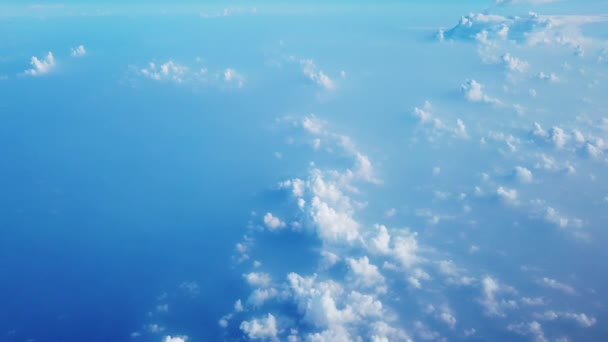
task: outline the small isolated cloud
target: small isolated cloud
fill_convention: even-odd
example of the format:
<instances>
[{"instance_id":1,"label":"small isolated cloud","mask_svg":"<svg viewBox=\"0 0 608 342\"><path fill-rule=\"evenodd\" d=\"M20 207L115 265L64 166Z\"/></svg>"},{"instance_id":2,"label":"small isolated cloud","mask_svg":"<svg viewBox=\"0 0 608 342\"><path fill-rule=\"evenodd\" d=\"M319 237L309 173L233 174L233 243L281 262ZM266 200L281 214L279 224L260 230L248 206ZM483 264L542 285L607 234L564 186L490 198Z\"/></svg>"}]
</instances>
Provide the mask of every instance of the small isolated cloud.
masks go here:
<instances>
[{"instance_id":1,"label":"small isolated cloud","mask_svg":"<svg viewBox=\"0 0 608 342\"><path fill-rule=\"evenodd\" d=\"M233 84L240 88L243 87L245 81L245 77L234 69L232 68L227 68L226 70L225 68L223 75L223 79L226 83L231 84Z\"/></svg>"},{"instance_id":2,"label":"small isolated cloud","mask_svg":"<svg viewBox=\"0 0 608 342\"><path fill-rule=\"evenodd\" d=\"M506 68L511 71L524 72L528 69L529 65L527 62L517 58L508 53L504 55L503 54L502 59L503 63Z\"/></svg>"},{"instance_id":3,"label":"small isolated cloud","mask_svg":"<svg viewBox=\"0 0 608 342\"><path fill-rule=\"evenodd\" d=\"M52 71L56 67L56 62L52 52L48 52L46 56L41 60L34 56L31 58L31 62L32 68L25 71L25 74L33 76L38 76L46 74Z\"/></svg>"},{"instance_id":4,"label":"small isolated cloud","mask_svg":"<svg viewBox=\"0 0 608 342\"><path fill-rule=\"evenodd\" d=\"M143 68L138 71L143 75L151 79L159 81L173 81L179 83L183 82L186 75L188 71L188 68L175 62L171 60L160 65L153 62L149 63L147 68Z\"/></svg>"},{"instance_id":5,"label":"small isolated cloud","mask_svg":"<svg viewBox=\"0 0 608 342\"><path fill-rule=\"evenodd\" d=\"M534 121L534 127L531 132L534 138L542 142L551 143L558 149L564 148L571 138L571 136L565 132L565 130L558 126L553 126L548 132L538 123ZM578 132L575 137L577 139L585 138Z\"/></svg>"},{"instance_id":6,"label":"small isolated cloud","mask_svg":"<svg viewBox=\"0 0 608 342\"><path fill-rule=\"evenodd\" d=\"M461 85L461 89L467 101L477 103L500 104L501 102L497 99L491 97L484 93L483 85L473 79L464 81L466 82Z\"/></svg>"},{"instance_id":7,"label":"small isolated cloud","mask_svg":"<svg viewBox=\"0 0 608 342\"><path fill-rule=\"evenodd\" d=\"M545 286L546 287L560 291L566 294L572 295L576 294L576 293L575 289L571 286L550 278L545 277L541 279L541 285Z\"/></svg>"},{"instance_id":8,"label":"small isolated cloud","mask_svg":"<svg viewBox=\"0 0 608 342\"><path fill-rule=\"evenodd\" d=\"M501 284L495 279L489 276L485 276L481 281L482 289L482 295L480 302L484 308L486 313L491 316L504 316L504 309L517 307L517 303L512 300L507 300L499 298L499 294L507 292L513 292L513 289L507 286Z\"/></svg>"},{"instance_id":9,"label":"small isolated cloud","mask_svg":"<svg viewBox=\"0 0 608 342\"><path fill-rule=\"evenodd\" d=\"M539 72L537 75L537 78L544 81L553 82L558 82L559 80L558 76L556 74L552 73L546 74L548 73L543 72Z\"/></svg>"},{"instance_id":10,"label":"small isolated cloud","mask_svg":"<svg viewBox=\"0 0 608 342\"><path fill-rule=\"evenodd\" d=\"M548 206L545 209L545 217L544 217L546 221L555 225L562 229L569 228L580 228L584 225L581 219L575 218L569 218L560 214L555 208Z\"/></svg>"},{"instance_id":11,"label":"small isolated cloud","mask_svg":"<svg viewBox=\"0 0 608 342\"><path fill-rule=\"evenodd\" d=\"M247 282L250 286L257 287L265 287L269 286L271 282L271 278L269 274L263 273L252 272L250 273L244 275L244 276Z\"/></svg>"},{"instance_id":12,"label":"small isolated cloud","mask_svg":"<svg viewBox=\"0 0 608 342\"><path fill-rule=\"evenodd\" d=\"M169 335L164 338L164 342L186 342L188 341L188 337L186 336L171 336Z\"/></svg>"},{"instance_id":13,"label":"small isolated cloud","mask_svg":"<svg viewBox=\"0 0 608 342\"><path fill-rule=\"evenodd\" d=\"M278 328L276 318L272 314L268 314L266 318L261 318L253 319L249 321L243 321L240 326L240 329L252 340L265 340L278 341Z\"/></svg>"},{"instance_id":14,"label":"small isolated cloud","mask_svg":"<svg viewBox=\"0 0 608 342\"><path fill-rule=\"evenodd\" d=\"M522 183L531 183L533 180L533 172L528 169L524 167L518 166L513 170L513 175L516 180Z\"/></svg>"},{"instance_id":15,"label":"small isolated cloud","mask_svg":"<svg viewBox=\"0 0 608 342\"><path fill-rule=\"evenodd\" d=\"M418 119L420 124L429 127L435 135L440 134L444 132L451 133L453 137L457 138L466 139L469 137L467 131L466 126L462 119L457 118L455 126L451 126L445 123L431 112L432 108L432 104L427 100L422 108L415 107L412 113L414 117Z\"/></svg>"},{"instance_id":16,"label":"small isolated cloud","mask_svg":"<svg viewBox=\"0 0 608 342\"><path fill-rule=\"evenodd\" d=\"M185 294L191 297L195 297L199 295L200 293L200 287L197 282L191 281L187 282L184 282L179 285L179 289Z\"/></svg>"},{"instance_id":17,"label":"small isolated cloud","mask_svg":"<svg viewBox=\"0 0 608 342\"><path fill-rule=\"evenodd\" d=\"M544 332L540 323L536 321L526 322L514 324L507 325L507 330L523 336L531 336L535 342L547 342L549 341L545 336Z\"/></svg>"},{"instance_id":18,"label":"small isolated cloud","mask_svg":"<svg viewBox=\"0 0 608 342\"><path fill-rule=\"evenodd\" d=\"M286 223L282 221L277 217L273 216L273 214L269 212L267 213L266 213L263 219L265 225L271 230L275 230L286 227Z\"/></svg>"},{"instance_id":19,"label":"small isolated cloud","mask_svg":"<svg viewBox=\"0 0 608 342\"><path fill-rule=\"evenodd\" d=\"M508 203L516 203L517 201L518 195L517 190L513 189L509 189L502 186L501 186L497 189L496 193L498 197Z\"/></svg>"},{"instance_id":20,"label":"small isolated cloud","mask_svg":"<svg viewBox=\"0 0 608 342\"><path fill-rule=\"evenodd\" d=\"M318 68L312 59L305 59L300 61L304 75L306 75L309 79L325 89L330 90L334 90L335 86L334 81L326 74L321 70L318 69Z\"/></svg>"},{"instance_id":21,"label":"small isolated cloud","mask_svg":"<svg viewBox=\"0 0 608 342\"><path fill-rule=\"evenodd\" d=\"M559 319L568 320L572 321L584 328L588 328L596 324L597 321L595 317L589 316L585 313L563 312L549 310L541 314L535 314L536 318L543 320L551 321Z\"/></svg>"},{"instance_id":22,"label":"small isolated cloud","mask_svg":"<svg viewBox=\"0 0 608 342\"><path fill-rule=\"evenodd\" d=\"M79 47L73 48L71 50L71 56L74 57L82 57L86 55L87 53L86 48L82 45L77 46Z\"/></svg>"}]
</instances>

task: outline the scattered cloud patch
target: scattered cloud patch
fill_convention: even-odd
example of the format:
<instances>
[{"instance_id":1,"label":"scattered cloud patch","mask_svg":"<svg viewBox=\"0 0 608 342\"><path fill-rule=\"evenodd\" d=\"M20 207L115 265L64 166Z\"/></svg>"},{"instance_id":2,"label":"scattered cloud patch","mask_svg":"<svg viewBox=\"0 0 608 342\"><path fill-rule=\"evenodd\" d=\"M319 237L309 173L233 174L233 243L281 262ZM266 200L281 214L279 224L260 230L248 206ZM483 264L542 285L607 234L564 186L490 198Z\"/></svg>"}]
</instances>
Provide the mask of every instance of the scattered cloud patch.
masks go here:
<instances>
[{"instance_id":1,"label":"scattered cloud patch","mask_svg":"<svg viewBox=\"0 0 608 342\"><path fill-rule=\"evenodd\" d=\"M466 81L461 85L461 89L463 93L466 100L470 102L479 103L484 103L493 104L497 105L502 103L497 99L493 98L484 93L483 85L473 79L471 79Z\"/></svg>"},{"instance_id":2,"label":"scattered cloud patch","mask_svg":"<svg viewBox=\"0 0 608 342\"><path fill-rule=\"evenodd\" d=\"M266 213L263 219L265 226L271 230L275 230L286 227L286 223L282 221L277 217L273 216L273 214L269 212L267 213Z\"/></svg>"},{"instance_id":3,"label":"scattered cloud patch","mask_svg":"<svg viewBox=\"0 0 608 342\"><path fill-rule=\"evenodd\" d=\"M87 51L84 45L80 45L76 47L71 49L71 56L74 57L82 57L86 55L87 53Z\"/></svg>"},{"instance_id":4,"label":"scattered cloud patch","mask_svg":"<svg viewBox=\"0 0 608 342\"><path fill-rule=\"evenodd\" d=\"M25 71L25 75L35 76L39 76L47 74L51 72L56 66L56 62L54 56L52 52L48 52L46 56L42 59L38 59L37 57L33 56L31 59L30 63L32 66L32 68Z\"/></svg>"},{"instance_id":5,"label":"scattered cloud patch","mask_svg":"<svg viewBox=\"0 0 608 342\"><path fill-rule=\"evenodd\" d=\"M334 81L326 74L316 66L315 62L311 59L304 59L299 62L302 67L302 71L306 77L307 77L312 81L323 88L327 90L335 90L336 87Z\"/></svg>"}]
</instances>

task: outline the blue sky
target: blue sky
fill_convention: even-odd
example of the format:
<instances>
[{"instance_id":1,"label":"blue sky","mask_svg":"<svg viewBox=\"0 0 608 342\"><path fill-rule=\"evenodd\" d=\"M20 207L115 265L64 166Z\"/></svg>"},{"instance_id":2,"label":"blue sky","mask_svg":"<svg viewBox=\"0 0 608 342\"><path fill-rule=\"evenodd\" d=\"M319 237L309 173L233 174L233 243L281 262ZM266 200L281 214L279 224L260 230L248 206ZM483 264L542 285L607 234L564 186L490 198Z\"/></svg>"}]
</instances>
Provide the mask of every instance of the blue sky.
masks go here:
<instances>
[{"instance_id":1,"label":"blue sky","mask_svg":"<svg viewBox=\"0 0 608 342\"><path fill-rule=\"evenodd\" d=\"M608 172L608 5L603 1L464 1L394 2L137 2L128 5L112 1L4 2L0 7L0 136L3 155L0 161L0 341L468 341L597 341L607 338L607 274Z\"/></svg>"}]
</instances>

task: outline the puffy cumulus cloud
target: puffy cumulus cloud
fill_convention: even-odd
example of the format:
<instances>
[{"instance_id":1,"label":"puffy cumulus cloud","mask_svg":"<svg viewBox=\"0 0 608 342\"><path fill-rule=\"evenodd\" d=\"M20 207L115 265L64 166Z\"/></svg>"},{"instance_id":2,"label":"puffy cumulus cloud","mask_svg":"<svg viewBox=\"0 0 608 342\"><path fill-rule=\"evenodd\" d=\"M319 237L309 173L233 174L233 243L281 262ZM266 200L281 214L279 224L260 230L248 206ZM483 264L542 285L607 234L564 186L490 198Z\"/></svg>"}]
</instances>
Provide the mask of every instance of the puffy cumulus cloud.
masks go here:
<instances>
[{"instance_id":1,"label":"puffy cumulus cloud","mask_svg":"<svg viewBox=\"0 0 608 342\"><path fill-rule=\"evenodd\" d=\"M280 229L286 227L286 223L282 221L277 217L276 217L271 213L269 212L264 215L263 220L263 221L267 228L271 230L275 230Z\"/></svg>"},{"instance_id":2,"label":"puffy cumulus cloud","mask_svg":"<svg viewBox=\"0 0 608 342\"><path fill-rule=\"evenodd\" d=\"M370 263L369 258L365 256L358 259L352 258L347 258L346 262L352 275L354 281L359 283L361 287L368 288L376 288L383 293L383 286L385 279L379 271L377 266Z\"/></svg>"},{"instance_id":3,"label":"puffy cumulus cloud","mask_svg":"<svg viewBox=\"0 0 608 342\"><path fill-rule=\"evenodd\" d=\"M461 86L461 91L463 92L465 99L469 101L469 102L494 104L497 105L501 103L499 100L491 97L486 94L483 89L483 85L473 79L470 79L465 81Z\"/></svg>"},{"instance_id":4,"label":"puffy cumulus cloud","mask_svg":"<svg viewBox=\"0 0 608 342\"><path fill-rule=\"evenodd\" d=\"M248 284L255 287L265 287L270 285L271 283L271 278L269 274L265 273L256 272L253 272L249 273L244 275L244 276Z\"/></svg>"},{"instance_id":5,"label":"puffy cumulus cloud","mask_svg":"<svg viewBox=\"0 0 608 342\"><path fill-rule=\"evenodd\" d=\"M418 254L419 248L417 237L417 233L405 229L401 229L393 231L393 235L390 234L387 227L383 225L376 225L376 233L370 236L368 244L371 251L381 255L388 256L399 263L403 268L410 268L422 260Z\"/></svg>"},{"instance_id":6,"label":"puffy cumulus cloud","mask_svg":"<svg viewBox=\"0 0 608 342\"><path fill-rule=\"evenodd\" d=\"M455 263L451 260L441 260L437 262L437 269L440 274L446 277L446 279L449 284L453 284L461 286L466 285L471 285L476 282L475 278L467 275L465 270L455 265Z\"/></svg>"},{"instance_id":7,"label":"puffy cumulus cloud","mask_svg":"<svg viewBox=\"0 0 608 342\"><path fill-rule=\"evenodd\" d=\"M71 56L74 57L82 57L86 55L87 53L87 51L84 45L80 45L76 47L71 49Z\"/></svg>"},{"instance_id":8,"label":"puffy cumulus cloud","mask_svg":"<svg viewBox=\"0 0 608 342\"><path fill-rule=\"evenodd\" d=\"M513 175L516 180L522 183L531 183L533 180L533 172L528 169L524 167L520 166L516 166L513 171Z\"/></svg>"},{"instance_id":9,"label":"puffy cumulus cloud","mask_svg":"<svg viewBox=\"0 0 608 342\"><path fill-rule=\"evenodd\" d=\"M442 305L438 307L434 305L430 304L425 309L426 313L431 314L439 321L447 325L451 329L455 329L457 322L457 320L452 311L447 305Z\"/></svg>"},{"instance_id":10,"label":"puffy cumulus cloud","mask_svg":"<svg viewBox=\"0 0 608 342\"><path fill-rule=\"evenodd\" d=\"M223 80L228 84L232 84L240 88L244 86L245 78L244 76L234 69L232 68L228 68L224 70L223 75Z\"/></svg>"},{"instance_id":11,"label":"puffy cumulus cloud","mask_svg":"<svg viewBox=\"0 0 608 342\"><path fill-rule=\"evenodd\" d=\"M489 35L503 39L507 39L509 32L509 27L512 23L511 19L498 15L476 13L472 13L461 17L457 25L444 32L440 31L440 39L444 39L467 40L478 41L484 37L486 41Z\"/></svg>"},{"instance_id":12,"label":"puffy cumulus cloud","mask_svg":"<svg viewBox=\"0 0 608 342\"><path fill-rule=\"evenodd\" d=\"M448 133L457 138L466 139L469 137L467 131L466 126L462 119L458 118L457 119L454 125L447 124L437 117L431 112L432 108L432 104L427 100L422 108L417 107L416 106L412 112L413 116L417 118L420 124L424 126L429 127L434 135L439 135L443 133Z\"/></svg>"},{"instance_id":13,"label":"puffy cumulus cloud","mask_svg":"<svg viewBox=\"0 0 608 342\"><path fill-rule=\"evenodd\" d=\"M336 87L334 81L326 74L316 66L315 62L311 59L304 59L300 61L302 67L302 71L306 77L307 77L312 81L323 88L327 90L334 90Z\"/></svg>"},{"instance_id":14,"label":"puffy cumulus cloud","mask_svg":"<svg viewBox=\"0 0 608 342\"><path fill-rule=\"evenodd\" d=\"M188 337L186 336L174 336L168 335L167 337L166 335L163 341L166 342L186 342L188 341Z\"/></svg>"},{"instance_id":15,"label":"puffy cumulus cloud","mask_svg":"<svg viewBox=\"0 0 608 342\"><path fill-rule=\"evenodd\" d=\"M275 298L279 295L279 291L275 288L269 287L271 288L258 288L253 291L248 298L247 303L256 307L261 307L266 302Z\"/></svg>"},{"instance_id":16,"label":"puffy cumulus cloud","mask_svg":"<svg viewBox=\"0 0 608 342\"><path fill-rule=\"evenodd\" d=\"M210 71L207 67L200 67L201 58L196 58L196 64L192 65L181 64L173 60L169 60L163 63L150 62L146 67L134 67L135 74L139 76L157 81L168 82L172 82L180 84L186 84L194 86L214 86L221 89L236 88L241 88L245 85L246 77L240 72L233 68L228 68Z\"/></svg>"},{"instance_id":17,"label":"puffy cumulus cloud","mask_svg":"<svg viewBox=\"0 0 608 342\"><path fill-rule=\"evenodd\" d=\"M572 321L576 323L583 328L587 328L591 327L597 323L597 319L584 313L580 313L560 311L554 311L550 310L543 313L534 314L536 318L542 320L551 321L559 319L568 320Z\"/></svg>"},{"instance_id":18,"label":"puffy cumulus cloud","mask_svg":"<svg viewBox=\"0 0 608 342\"><path fill-rule=\"evenodd\" d=\"M318 234L322 241L332 243L337 243L344 242L351 243L358 239L360 225L353 217L354 211L350 208L342 208L345 210L340 210L333 207L319 196L315 196L312 200L310 214L313 221L317 229ZM318 183L323 180L317 179Z\"/></svg>"},{"instance_id":19,"label":"puffy cumulus cloud","mask_svg":"<svg viewBox=\"0 0 608 342\"><path fill-rule=\"evenodd\" d=\"M532 337L533 341L538 342L546 342L550 341L546 338L541 324L535 320L531 322L525 322L513 324L510 324L507 326L507 330L523 336L528 336Z\"/></svg>"},{"instance_id":20,"label":"puffy cumulus cloud","mask_svg":"<svg viewBox=\"0 0 608 342\"><path fill-rule=\"evenodd\" d=\"M252 340L262 340L279 341L278 336L279 330L276 318L272 314L268 314L266 317L253 319L249 321L243 321L240 325L240 329Z\"/></svg>"},{"instance_id":21,"label":"puffy cumulus cloud","mask_svg":"<svg viewBox=\"0 0 608 342\"><path fill-rule=\"evenodd\" d=\"M310 115L305 117L304 117L301 122L302 127L309 132L316 135L320 135L325 133L325 130L326 122L318 118L313 114Z\"/></svg>"},{"instance_id":22,"label":"puffy cumulus cloud","mask_svg":"<svg viewBox=\"0 0 608 342\"><path fill-rule=\"evenodd\" d=\"M495 279L489 276L485 276L481 281L481 285L482 295L479 301L484 308L487 315L494 316L504 316L504 309L513 308L517 307L517 301L500 298L500 294L511 293L515 291L511 288L501 284Z\"/></svg>"},{"instance_id":23,"label":"puffy cumulus cloud","mask_svg":"<svg viewBox=\"0 0 608 342\"><path fill-rule=\"evenodd\" d=\"M500 15L480 13L472 13L461 18L458 24L446 31L440 30L438 35L440 40L456 40L475 41L485 45L489 45L508 40L533 46L543 44L549 44L566 45L574 48L591 44L593 40L583 34L582 25L590 23L606 21L606 17L590 15L542 15L532 12L525 16L514 16L508 17ZM526 0L529 2L542 0Z\"/></svg>"},{"instance_id":24,"label":"puffy cumulus cloud","mask_svg":"<svg viewBox=\"0 0 608 342\"><path fill-rule=\"evenodd\" d=\"M550 205L548 205L546 201L541 199L529 200L528 206L531 216L542 220L557 227L562 231L572 235L576 238L585 241L589 241L589 234L584 229L584 221L575 217L569 217L561 213L556 209Z\"/></svg>"},{"instance_id":25,"label":"puffy cumulus cloud","mask_svg":"<svg viewBox=\"0 0 608 342\"><path fill-rule=\"evenodd\" d=\"M189 69L188 68L173 61L171 60L166 62L159 65L151 61L146 68L141 68L139 71L142 76L158 81L173 81L179 83L183 82L186 75Z\"/></svg>"},{"instance_id":26,"label":"puffy cumulus cloud","mask_svg":"<svg viewBox=\"0 0 608 342\"><path fill-rule=\"evenodd\" d=\"M380 321L372 324L371 331L371 342L386 342L393 341L414 342L405 331L395 328L384 322Z\"/></svg>"},{"instance_id":27,"label":"puffy cumulus cloud","mask_svg":"<svg viewBox=\"0 0 608 342\"><path fill-rule=\"evenodd\" d=\"M545 210L545 218L548 222L556 225L560 228L567 228L572 227L577 228L581 228L583 224L581 219L571 219L560 214L557 210L552 207L548 206Z\"/></svg>"},{"instance_id":28,"label":"puffy cumulus cloud","mask_svg":"<svg viewBox=\"0 0 608 342\"><path fill-rule=\"evenodd\" d=\"M441 341L443 340L441 334L438 332L433 330L427 325L421 321L418 320L413 323L413 328L417 336L422 340L434 340Z\"/></svg>"},{"instance_id":29,"label":"puffy cumulus cloud","mask_svg":"<svg viewBox=\"0 0 608 342\"><path fill-rule=\"evenodd\" d=\"M540 80L554 83L559 81L559 77L554 73L546 73L541 71L541 72L538 73L536 77Z\"/></svg>"},{"instance_id":30,"label":"puffy cumulus cloud","mask_svg":"<svg viewBox=\"0 0 608 342\"><path fill-rule=\"evenodd\" d=\"M513 189L505 188L507 187L500 186L496 191L497 196L502 200L506 202L506 203L515 204L517 203L518 195L517 190Z\"/></svg>"},{"instance_id":31,"label":"puffy cumulus cloud","mask_svg":"<svg viewBox=\"0 0 608 342\"><path fill-rule=\"evenodd\" d=\"M47 74L53 70L56 66L56 62L54 56L52 52L48 52L46 56L42 59L38 59L36 56L31 57L30 63L32 66L32 68L25 71L24 74L32 76L39 76Z\"/></svg>"},{"instance_id":32,"label":"puffy cumulus cloud","mask_svg":"<svg viewBox=\"0 0 608 342\"><path fill-rule=\"evenodd\" d=\"M527 71L529 65L527 62L515 57L508 53L502 56L501 59L504 65L508 70L512 71L523 72Z\"/></svg>"},{"instance_id":33,"label":"puffy cumulus cloud","mask_svg":"<svg viewBox=\"0 0 608 342\"><path fill-rule=\"evenodd\" d=\"M536 169L540 169L548 171L557 172L562 172L568 174L576 174L576 168L568 162L562 163L559 162L553 157L544 153L536 155L537 161L534 166Z\"/></svg>"},{"instance_id":34,"label":"puffy cumulus cloud","mask_svg":"<svg viewBox=\"0 0 608 342\"><path fill-rule=\"evenodd\" d=\"M481 144L484 145L488 144L490 140L500 142L506 144L510 151L510 152L514 152L518 151L518 147L521 143L520 139L511 134L507 134L503 132L490 131L487 136L481 139Z\"/></svg>"},{"instance_id":35,"label":"puffy cumulus cloud","mask_svg":"<svg viewBox=\"0 0 608 342\"><path fill-rule=\"evenodd\" d=\"M543 277L540 281L541 285L552 289L560 291L566 294L572 295L576 294L576 290L571 286L553 279L547 277Z\"/></svg>"},{"instance_id":36,"label":"puffy cumulus cloud","mask_svg":"<svg viewBox=\"0 0 608 342\"><path fill-rule=\"evenodd\" d=\"M305 320L320 330L310 334L309 340L320 341L339 341L354 340L353 332L357 331L349 327L363 328L367 326L368 335L373 334L373 330L369 326L375 323L383 322L383 316L385 312L382 302L372 295L366 294L353 290L348 291L339 283L331 280L325 281L318 281L316 276L304 277L292 272L288 277L289 288L301 314Z\"/></svg>"}]
</instances>

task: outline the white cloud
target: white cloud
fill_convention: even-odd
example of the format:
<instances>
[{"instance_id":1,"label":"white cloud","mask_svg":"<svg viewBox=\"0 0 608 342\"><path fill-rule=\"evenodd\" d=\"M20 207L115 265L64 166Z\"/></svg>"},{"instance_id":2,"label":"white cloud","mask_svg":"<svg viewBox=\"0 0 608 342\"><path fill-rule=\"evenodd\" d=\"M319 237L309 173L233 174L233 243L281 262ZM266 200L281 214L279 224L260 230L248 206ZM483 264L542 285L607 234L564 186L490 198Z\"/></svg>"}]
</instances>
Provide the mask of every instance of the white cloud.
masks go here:
<instances>
[{"instance_id":1,"label":"white cloud","mask_svg":"<svg viewBox=\"0 0 608 342\"><path fill-rule=\"evenodd\" d=\"M268 314L265 318L261 318L253 319L249 321L244 321L240 324L240 328L250 339L255 340L265 340L278 341L278 332L279 332L276 318L272 314Z\"/></svg>"},{"instance_id":2,"label":"white cloud","mask_svg":"<svg viewBox=\"0 0 608 342\"><path fill-rule=\"evenodd\" d=\"M538 306L545 305L545 301L543 297L536 297L532 298L528 297L524 297L519 301L523 304L529 306Z\"/></svg>"},{"instance_id":3,"label":"white cloud","mask_svg":"<svg viewBox=\"0 0 608 342\"><path fill-rule=\"evenodd\" d=\"M495 104L496 105L501 103L500 101L485 94L483 89L483 85L473 79L464 81L466 82L461 85L461 89L464 94L465 98L470 102L483 103Z\"/></svg>"},{"instance_id":4,"label":"white cloud","mask_svg":"<svg viewBox=\"0 0 608 342\"><path fill-rule=\"evenodd\" d=\"M52 71L56 67L56 62L54 56L52 52L48 52L45 58L41 60L34 56L31 58L31 62L32 68L25 71L25 74L33 76L38 76L46 74Z\"/></svg>"},{"instance_id":5,"label":"white cloud","mask_svg":"<svg viewBox=\"0 0 608 342\"><path fill-rule=\"evenodd\" d=\"M430 102L426 101L423 108L415 107L413 111L413 115L418 119L421 125L427 126L431 128L436 135L443 132L451 133L454 138L468 139L468 134L466 128L466 126L463 120L459 118L456 119L456 123L453 127L450 125L445 123L440 119L436 117L431 112L432 106Z\"/></svg>"},{"instance_id":6,"label":"white cloud","mask_svg":"<svg viewBox=\"0 0 608 342\"><path fill-rule=\"evenodd\" d=\"M533 180L533 172L528 169L524 167L518 166L516 166L513 172L515 179L522 183L531 183Z\"/></svg>"},{"instance_id":7,"label":"white cloud","mask_svg":"<svg viewBox=\"0 0 608 342\"><path fill-rule=\"evenodd\" d=\"M253 272L249 273L244 275L244 276L248 284L255 287L265 287L270 285L271 283L271 279L270 275L266 273L256 272Z\"/></svg>"},{"instance_id":8,"label":"white cloud","mask_svg":"<svg viewBox=\"0 0 608 342\"><path fill-rule=\"evenodd\" d=\"M245 81L245 77L234 69L232 68L228 68L224 70L223 75L223 79L226 83L230 84L234 84L239 88L243 87Z\"/></svg>"},{"instance_id":9,"label":"white cloud","mask_svg":"<svg viewBox=\"0 0 608 342\"><path fill-rule=\"evenodd\" d=\"M74 57L82 57L86 55L87 53L86 48L82 45L77 46L79 47L73 48L71 50L71 56Z\"/></svg>"},{"instance_id":10,"label":"white cloud","mask_svg":"<svg viewBox=\"0 0 608 342\"><path fill-rule=\"evenodd\" d=\"M191 281L189 282L184 282L179 285L179 289L184 293L191 297L195 297L199 295L200 293L200 287L197 282Z\"/></svg>"},{"instance_id":11,"label":"white cloud","mask_svg":"<svg viewBox=\"0 0 608 342\"><path fill-rule=\"evenodd\" d=\"M499 186L496 192L497 196L506 202L511 203L516 203L517 201L518 195L517 190L513 189L509 189L502 186Z\"/></svg>"},{"instance_id":12,"label":"white cloud","mask_svg":"<svg viewBox=\"0 0 608 342\"><path fill-rule=\"evenodd\" d=\"M552 127L549 133L549 137L553 142L557 148L563 148L569 140L569 136L565 133L563 129L559 127Z\"/></svg>"},{"instance_id":13,"label":"white cloud","mask_svg":"<svg viewBox=\"0 0 608 342\"><path fill-rule=\"evenodd\" d=\"M173 336L169 335L164 338L164 342L185 342L189 339L188 338L187 336Z\"/></svg>"},{"instance_id":14,"label":"white cloud","mask_svg":"<svg viewBox=\"0 0 608 342\"><path fill-rule=\"evenodd\" d=\"M151 323L146 326L146 330L152 333L159 333L164 331L165 329L165 327L155 323Z\"/></svg>"},{"instance_id":15,"label":"white cloud","mask_svg":"<svg viewBox=\"0 0 608 342\"><path fill-rule=\"evenodd\" d=\"M234 311L237 312L242 312L244 311L244 307L240 299L236 301L234 305Z\"/></svg>"},{"instance_id":16,"label":"white cloud","mask_svg":"<svg viewBox=\"0 0 608 342\"><path fill-rule=\"evenodd\" d=\"M541 285L550 288L560 291L566 294L573 295L577 293L573 287L558 281L550 278L545 277L541 279Z\"/></svg>"},{"instance_id":17,"label":"white cloud","mask_svg":"<svg viewBox=\"0 0 608 342\"><path fill-rule=\"evenodd\" d=\"M539 72L537 75L538 79L545 81L551 82L555 82L559 81L559 79L557 75L553 73L547 74L543 72Z\"/></svg>"},{"instance_id":18,"label":"white cloud","mask_svg":"<svg viewBox=\"0 0 608 342\"><path fill-rule=\"evenodd\" d=\"M498 297L500 293L504 293L513 292L514 290L501 284L495 279L489 276L485 276L481 281L482 289L482 295L480 302L484 308L486 313L491 316L504 316L504 309L517 307L517 303L515 301L502 299Z\"/></svg>"},{"instance_id":19,"label":"white cloud","mask_svg":"<svg viewBox=\"0 0 608 342\"><path fill-rule=\"evenodd\" d=\"M381 273L379 272L378 267L370 263L368 256L364 256L359 259L349 258L346 259L346 262L353 276L355 282L358 282L362 287L366 288L379 287L380 291L385 280Z\"/></svg>"},{"instance_id":20,"label":"white cloud","mask_svg":"<svg viewBox=\"0 0 608 342\"><path fill-rule=\"evenodd\" d=\"M338 242L342 241L351 242L355 240L359 237L359 232L360 224L352 218L352 214L350 210L346 211L337 210L324 201L319 197L315 196L312 201L311 206L311 217L318 228L318 232L323 241L332 242Z\"/></svg>"},{"instance_id":21,"label":"white cloud","mask_svg":"<svg viewBox=\"0 0 608 342\"><path fill-rule=\"evenodd\" d=\"M511 324L507 326L507 330L511 331L520 335L527 336L531 336L535 342L546 342L550 341L546 338L543 330L541 324L536 321L534 321L527 323L523 323Z\"/></svg>"},{"instance_id":22,"label":"white cloud","mask_svg":"<svg viewBox=\"0 0 608 342\"><path fill-rule=\"evenodd\" d=\"M565 312L561 312L549 310L541 314L535 314L536 318L543 320L552 321L558 319L563 319L572 321L578 324L584 328L588 328L596 324L597 322L596 318L583 313Z\"/></svg>"},{"instance_id":23,"label":"white cloud","mask_svg":"<svg viewBox=\"0 0 608 342\"><path fill-rule=\"evenodd\" d=\"M247 301L247 303L255 307L260 307L266 302L278 296L279 294L278 290L274 288L256 288L250 295Z\"/></svg>"},{"instance_id":24,"label":"white cloud","mask_svg":"<svg viewBox=\"0 0 608 342\"><path fill-rule=\"evenodd\" d=\"M515 57L508 53L502 56L502 60L506 68L511 71L524 72L528 69L529 65L527 62Z\"/></svg>"},{"instance_id":25,"label":"white cloud","mask_svg":"<svg viewBox=\"0 0 608 342\"><path fill-rule=\"evenodd\" d=\"M325 122L319 119L313 114L310 114L312 115L303 118L302 121L302 127L309 132L317 135L322 134L325 132L325 128L326 124Z\"/></svg>"},{"instance_id":26,"label":"white cloud","mask_svg":"<svg viewBox=\"0 0 608 342\"><path fill-rule=\"evenodd\" d=\"M304 59L300 61L303 72L309 79L325 89L330 90L334 90L336 87L334 81L326 74L321 70L318 69L318 68L312 59Z\"/></svg>"},{"instance_id":27,"label":"white cloud","mask_svg":"<svg viewBox=\"0 0 608 342\"><path fill-rule=\"evenodd\" d=\"M475 41L488 46L494 46L507 40L518 43L524 43L530 46L545 44L565 45L574 48L587 45L593 40L583 34L582 25L590 23L606 21L606 18L599 15L541 15L531 12L525 16L515 16L509 17L491 14L474 13L461 17L459 23L452 28L439 34L440 40L448 40L452 39ZM542 3L550 0L506 0L501 3Z\"/></svg>"},{"instance_id":28,"label":"white cloud","mask_svg":"<svg viewBox=\"0 0 608 342\"><path fill-rule=\"evenodd\" d=\"M273 216L273 214L269 212L267 213L266 213L263 219L265 225L271 230L275 230L286 227L286 224L277 217Z\"/></svg>"},{"instance_id":29,"label":"white cloud","mask_svg":"<svg viewBox=\"0 0 608 342\"><path fill-rule=\"evenodd\" d=\"M173 61L170 60L160 65L155 64L157 63L151 62L149 63L147 68L143 68L139 70L140 74L151 79L159 81L173 81L179 83L183 82L186 75L188 71L188 68Z\"/></svg>"}]
</instances>

